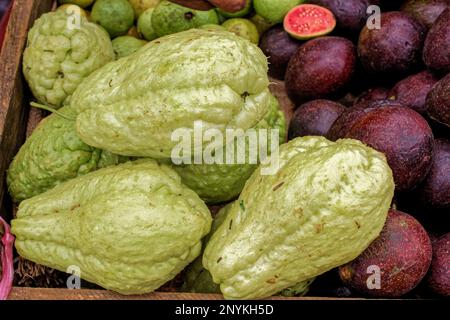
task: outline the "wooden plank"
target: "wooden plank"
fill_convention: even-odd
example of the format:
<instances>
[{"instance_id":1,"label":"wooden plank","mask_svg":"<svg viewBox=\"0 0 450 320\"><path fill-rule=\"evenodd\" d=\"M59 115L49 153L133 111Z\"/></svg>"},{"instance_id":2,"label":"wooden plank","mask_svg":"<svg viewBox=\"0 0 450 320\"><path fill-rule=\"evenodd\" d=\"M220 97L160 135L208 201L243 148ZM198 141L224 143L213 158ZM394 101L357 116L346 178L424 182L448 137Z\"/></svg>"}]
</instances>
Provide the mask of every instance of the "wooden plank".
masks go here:
<instances>
[{"instance_id":1,"label":"wooden plank","mask_svg":"<svg viewBox=\"0 0 450 320\"><path fill-rule=\"evenodd\" d=\"M204 294L161 292L155 292L150 294L125 296L110 291L102 290L86 290L82 289L78 290L60 289L28 288L14 287L8 299L11 300L223 300L223 296L216 294ZM336 300L336 298L308 297L294 298L272 297L264 300ZM338 300L362 300L364 299L341 298Z\"/></svg>"},{"instance_id":2,"label":"wooden plank","mask_svg":"<svg viewBox=\"0 0 450 320\"><path fill-rule=\"evenodd\" d=\"M32 0L28 1L14 1L8 25L5 36L5 40L0 55L0 60L2 63L0 66L0 175L0 203L3 203L5 191L5 172L10 162L23 141L25 135L27 115L29 109L28 104L29 95L27 93L25 81L22 76L21 67L22 55L26 42L27 33L36 18L44 12L50 11L52 7L53 1L49 0Z\"/></svg>"}]
</instances>

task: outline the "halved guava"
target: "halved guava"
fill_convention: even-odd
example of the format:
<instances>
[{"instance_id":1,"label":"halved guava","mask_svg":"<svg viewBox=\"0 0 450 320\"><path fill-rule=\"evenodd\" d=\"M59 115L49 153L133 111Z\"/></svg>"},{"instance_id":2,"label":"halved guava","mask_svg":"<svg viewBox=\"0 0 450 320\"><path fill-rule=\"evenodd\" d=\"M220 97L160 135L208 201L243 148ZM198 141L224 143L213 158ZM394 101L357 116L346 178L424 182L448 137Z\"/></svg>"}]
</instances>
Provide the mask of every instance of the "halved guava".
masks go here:
<instances>
[{"instance_id":1,"label":"halved guava","mask_svg":"<svg viewBox=\"0 0 450 320\"><path fill-rule=\"evenodd\" d=\"M332 12L326 8L317 5L307 4L303 4L295 7L289 11L284 20L284 29L293 37L300 40L305 40L325 35L333 31L336 25L336 20Z\"/></svg>"}]
</instances>

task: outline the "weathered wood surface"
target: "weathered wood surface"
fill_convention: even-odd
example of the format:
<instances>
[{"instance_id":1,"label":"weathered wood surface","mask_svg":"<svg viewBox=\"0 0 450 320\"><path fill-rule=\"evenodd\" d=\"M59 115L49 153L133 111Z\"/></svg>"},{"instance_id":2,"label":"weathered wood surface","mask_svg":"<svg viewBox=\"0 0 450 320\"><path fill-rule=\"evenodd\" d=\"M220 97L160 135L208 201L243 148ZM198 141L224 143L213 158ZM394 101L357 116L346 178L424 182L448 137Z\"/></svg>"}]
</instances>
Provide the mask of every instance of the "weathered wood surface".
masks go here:
<instances>
[{"instance_id":1,"label":"weathered wood surface","mask_svg":"<svg viewBox=\"0 0 450 320\"><path fill-rule=\"evenodd\" d=\"M15 154L22 143L25 136L26 128L26 123L29 109L28 104L29 94L27 93L25 81L23 79L21 69L21 61L22 55L26 42L27 33L36 18L41 14L51 9L53 1L49 0L15 0L13 6L5 36L5 40L0 55L0 167L0 203L5 204L3 203L5 192L5 172L12 158Z\"/></svg>"}]
</instances>

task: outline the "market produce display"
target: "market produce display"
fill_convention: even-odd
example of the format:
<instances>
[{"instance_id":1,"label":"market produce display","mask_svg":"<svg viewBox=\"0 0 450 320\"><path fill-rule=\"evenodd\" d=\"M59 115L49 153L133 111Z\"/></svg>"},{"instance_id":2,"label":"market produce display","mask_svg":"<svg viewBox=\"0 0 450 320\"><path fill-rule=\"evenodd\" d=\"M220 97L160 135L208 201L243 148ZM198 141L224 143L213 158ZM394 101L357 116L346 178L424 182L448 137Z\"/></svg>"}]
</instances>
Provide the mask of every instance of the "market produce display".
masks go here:
<instances>
[{"instance_id":1,"label":"market produce display","mask_svg":"<svg viewBox=\"0 0 450 320\"><path fill-rule=\"evenodd\" d=\"M16 257L59 281L45 281L65 285L67 278L51 269L67 272L69 267L78 266L83 287L97 286L126 295L150 293L156 290L220 294L227 299L262 299L272 296L293 297L450 298L450 0L195 0L58 0L55 10L37 18L28 33L21 67L32 96L30 105L46 115L18 149L5 174L10 197L15 205L10 226L0 217L0 300L7 298L13 284L39 286L27 268L15 268ZM226 162L229 150L237 151ZM226 141L228 133L239 134ZM250 155L259 147L252 163Z\"/></svg>"}]
</instances>

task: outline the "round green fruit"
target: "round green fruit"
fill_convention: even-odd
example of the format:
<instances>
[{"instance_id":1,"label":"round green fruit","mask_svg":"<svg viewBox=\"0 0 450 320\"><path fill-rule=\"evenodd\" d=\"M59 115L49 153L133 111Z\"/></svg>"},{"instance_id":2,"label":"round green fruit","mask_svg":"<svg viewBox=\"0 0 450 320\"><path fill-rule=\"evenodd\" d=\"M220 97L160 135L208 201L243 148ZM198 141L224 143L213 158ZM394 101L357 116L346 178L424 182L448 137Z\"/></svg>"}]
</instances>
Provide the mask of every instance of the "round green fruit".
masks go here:
<instances>
[{"instance_id":1,"label":"round green fruit","mask_svg":"<svg viewBox=\"0 0 450 320\"><path fill-rule=\"evenodd\" d=\"M246 2L246 6L242 10L233 13L225 11L221 9L217 9L218 12L226 18L240 18L245 16L249 14L252 8L252 0L247 0Z\"/></svg>"},{"instance_id":2,"label":"round green fruit","mask_svg":"<svg viewBox=\"0 0 450 320\"><path fill-rule=\"evenodd\" d=\"M254 24L250 20L241 18L233 18L223 22L222 26L229 31L234 33L239 36L244 38L255 44L259 44L259 34L258 30Z\"/></svg>"},{"instance_id":3,"label":"round green fruit","mask_svg":"<svg viewBox=\"0 0 450 320\"><path fill-rule=\"evenodd\" d=\"M154 9L152 19L152 25L157 36L159 37L199 27L206 24L219 24L219 19L216 10L202 11L196 10L181 6L177 4L164 0Z\"/></svg>"},{"instance_id":4,"label":"round green fruit","mask_svg":"<svg viewBox=\"0 0 450 320\"><path fill-rule=\"evenodd\" d=\"M119 58L125 57L132 54L142 47L147 43L147 41L135 38L135 37L130 36L126 35L127 36L122 36L115 38L112 42L113 48L116 55L116 59L121 59Z\"/></svg>"},{"instance_id":5,"label":"round green fruit","mask_svg":"<svg viewBox=\"0 0 450 320\"><path fill-rule=\"evenodd\" d=\"M152 18L154 9L150 8L145 11L140 15L137 23L138 31L142 36L145 40L151 41L157 38L157 36L153 28L152 23Z\"/></svg>"},{"instance_id":6,"label":"round green fruit","mask_svg":"<svg viewBox=\"0 0 450 320\"><path fill-rule=\"evenodd\" d=\"M272 23L279 23L283 22L284 17L289 11L290 9L305 1L303 0L254 0L254 6L256 13L264 18L268 21Z\"/></svg>"},{"instance_id":7,"label":"round green fruit","mask_svg":"<svg viewBox=\"0 0 450 320\"><path fill-rule=\"evenodd\" d=\"M97 0L94 5L92 11L91 16L91 20L105 28L112 38L120 35L126 34L127 32L132 26L134 22L134 13L133 8L129 2L125 0Z\"/></svg>"},{"instance_id":8,"label":"round green fruit","mask_svg":"<svg viewBox=\"0 0 450 320\"><path fill-rule=\"evenodd\" d=\"M284 19L284 29L293 37L300 40L306 40L327 34L333 31L336 26L336 19L331 11L323 7L310 4L303 4L305 5L300 5L291 9Z\"/></svg>"}]
</instances>

